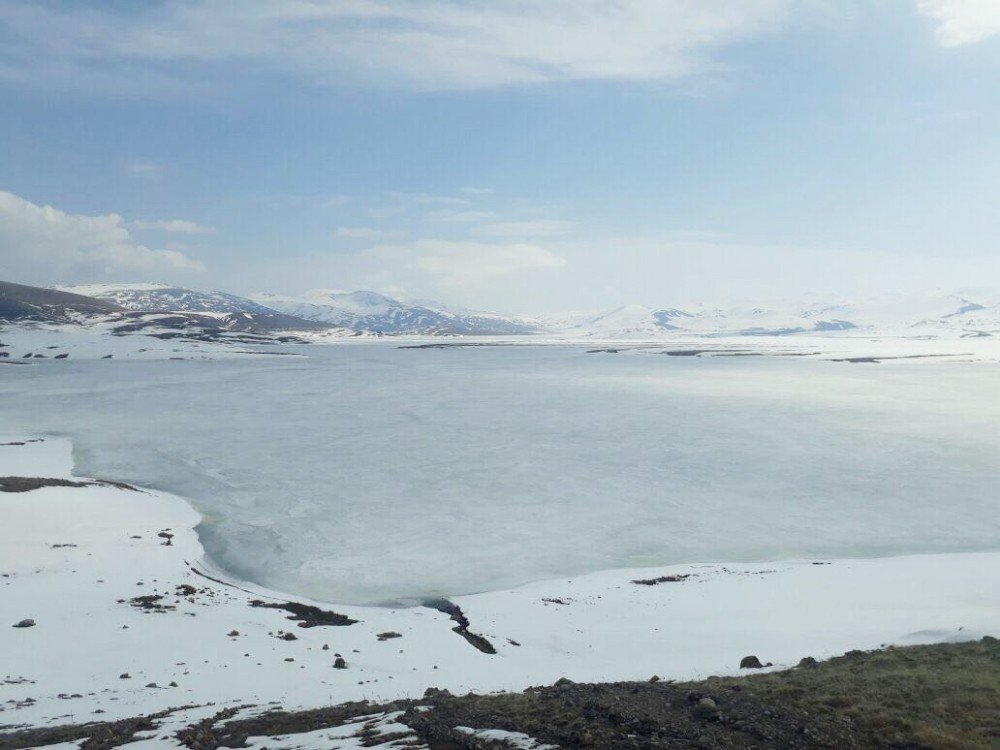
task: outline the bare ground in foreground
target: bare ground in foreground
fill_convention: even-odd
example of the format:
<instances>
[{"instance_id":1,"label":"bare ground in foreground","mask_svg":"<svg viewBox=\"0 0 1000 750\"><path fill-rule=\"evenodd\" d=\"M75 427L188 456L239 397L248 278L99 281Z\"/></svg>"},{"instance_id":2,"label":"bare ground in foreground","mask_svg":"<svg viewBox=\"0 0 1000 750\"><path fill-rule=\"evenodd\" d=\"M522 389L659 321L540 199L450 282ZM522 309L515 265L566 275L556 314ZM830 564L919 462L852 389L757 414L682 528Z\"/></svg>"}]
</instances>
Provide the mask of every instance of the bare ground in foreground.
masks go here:
<instances>
[{"instance_id":1,"label":"bare ground in foreground","mask_svg":"<svg viewBox=\"0 0 1000 750\"><path fill-rule=\"evenodd\" d=\"M357 739L363 746L426 747L443 750L511 747L502 741L479 736L456 727L517 731L542 744L571 748L1000 748L1000 639L986 638L977 642L896 648L872 652L852 652L819 664L806 660L797 668L786 671L684 683L662 681L580 684L562 680L552 686L528 689L522 693L456 696L430 688L423 699L378 705L358 703L298 712L273 710L248 718L233 717L233 708L171 733L170 738L196 750L246 746L247 737L288 736L358 722L358 717L400 711L397 721L413 731L392 736L358 730ZM75 741L90 749L117 747L135 739L135 733L156 730L162 714L123 721L20 731L0 737L0 750Z\"/></svg>"}]
</instances>

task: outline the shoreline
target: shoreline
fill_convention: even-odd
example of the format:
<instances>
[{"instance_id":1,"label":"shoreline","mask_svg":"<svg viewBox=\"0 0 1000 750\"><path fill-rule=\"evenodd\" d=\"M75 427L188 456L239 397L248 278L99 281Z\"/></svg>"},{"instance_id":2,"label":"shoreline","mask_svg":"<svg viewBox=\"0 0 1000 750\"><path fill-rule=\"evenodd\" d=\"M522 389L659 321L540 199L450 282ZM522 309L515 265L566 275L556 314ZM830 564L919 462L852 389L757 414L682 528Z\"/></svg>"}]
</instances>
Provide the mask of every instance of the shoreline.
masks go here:
<instances>
[{"instance_id":1,"label":"shoreline","mask_svg":"<svg viewBox=\"0 0 1000 750\"><path fill-rule=\"evenodd\" d=\"M1000 589L1000 552L951 553L890 558L736 564L711 563L615 570L526 584L512 589L454 597L438 608L342 606L290 596L233 578L207 561L195 530L202 516L184 499L168 493L103 484L47 486L22 492L0 492L0 641L0 738L15 727L45 727L69 721L122 719L183 704L245 705L306 709L352 701L418 698L431 686L457 693L522 689L566 677L580 683L649 678L684 679L740 673L739 661L750 653L778 668L794 666L802 657L827 658L857 648L974 640L1000 632L1000 605L990 593ZM28 438L6 436L0 449L0 476L27 476L86 481L72 474L71 443L62 437L29 444ZM310 622L336 614L353 623ZM299 611L250 603L297 604ZM29 618L35 626L10 627Z\"/></svg>"}]
</instances>

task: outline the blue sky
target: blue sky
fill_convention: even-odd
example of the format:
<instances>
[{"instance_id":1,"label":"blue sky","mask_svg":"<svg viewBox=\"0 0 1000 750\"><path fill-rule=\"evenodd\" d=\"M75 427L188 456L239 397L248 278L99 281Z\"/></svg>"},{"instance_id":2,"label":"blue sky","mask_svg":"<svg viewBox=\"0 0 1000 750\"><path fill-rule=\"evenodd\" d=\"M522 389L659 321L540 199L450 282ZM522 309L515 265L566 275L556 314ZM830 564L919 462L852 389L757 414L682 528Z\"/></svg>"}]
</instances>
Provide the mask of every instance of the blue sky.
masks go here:
<instances>
[{"instance_id":1,"label":"blue sky","mask_svg":"<svg viewBox=\"0 0 1000 750\"><path fill-rule=\"evenodd\" d=\"M800 0L552 0L548 2L447 0L301 0L62 3L0 0L0 277L32 283L157 280L242 292L358 287L515 313L640 303L658 305L1000 285L1000 3L995 0Z\"/></svg>"}]
</instances>

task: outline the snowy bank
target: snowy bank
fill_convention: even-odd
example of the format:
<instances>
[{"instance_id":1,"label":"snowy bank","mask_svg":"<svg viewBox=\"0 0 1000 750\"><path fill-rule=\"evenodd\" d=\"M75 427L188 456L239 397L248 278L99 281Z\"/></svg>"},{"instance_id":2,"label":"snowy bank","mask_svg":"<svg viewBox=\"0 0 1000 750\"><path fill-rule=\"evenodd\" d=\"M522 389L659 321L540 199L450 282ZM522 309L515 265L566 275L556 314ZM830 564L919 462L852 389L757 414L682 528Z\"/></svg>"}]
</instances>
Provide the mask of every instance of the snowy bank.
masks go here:
<instances>
[{"instance_id":1,"label":"snowy bank","mask_svg":"<svg viewBox=\"0 0 1000 750\"><path fill-rule=\"evenodd\" d=\"M432 607L388 608L346 606L300 600L224 577L206 561L194 529L200 517L178 496L72 477L71 444L60 437L30 443L26 437L0 437L0 477L45 478L62 482L3 482L0 505L0 725L6 729L132 717L182 705L215 706L190 710L208 716L226 706L279 704L287 709L317 707L352 701L420 697L429 686L457 693L520 689L566 677L576 681L642 680L654 674L674 680L740 672L740 659L751 654L777 667L794 665L804 656L822 658L859 648L973 639L1000 632L1000 553L929 555L868 560L796 561L765 564L698 564L639 570L615 570L563 580L541 581L509 590L457 597Z\"/></svg>"}]
</instances>

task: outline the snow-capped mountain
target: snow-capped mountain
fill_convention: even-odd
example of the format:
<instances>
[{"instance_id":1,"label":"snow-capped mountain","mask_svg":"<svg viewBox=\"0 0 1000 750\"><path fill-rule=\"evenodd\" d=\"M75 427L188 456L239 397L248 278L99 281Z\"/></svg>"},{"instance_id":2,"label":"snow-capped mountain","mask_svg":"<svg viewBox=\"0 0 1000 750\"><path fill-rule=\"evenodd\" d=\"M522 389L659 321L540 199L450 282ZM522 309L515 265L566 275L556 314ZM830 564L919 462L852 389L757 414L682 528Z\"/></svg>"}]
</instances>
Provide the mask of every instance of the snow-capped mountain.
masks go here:
<instances>
[{"instance_id":1,"label":"snow-capped mountain","mask_svg":"<svg viewBox=\"0 0 1000 750\"><path fill-rule=\"evenodd\" d=\"M85 316L107 314L121 310L120 306L108 301L96 299L85 295L6 282L0 282L0 321L24 321L68 323Z\"/></svg>"},{"instance_id":2,"label":"snow-capped mountain","mask_svg":"<svg viewBox=\"0 0 1000 750\"><path fill-rule=\"evenodd\" d=\"M861 335L925 336L1000 336L1000 295L988 292L956 294L935 293L881 298L832 304L824 302L720 308L697 305L682 309L629 305L598 313L571 313L545 317L541 322L546 330L565 336L593 339L652 339L677 334L717 336Z\"/></svg>"},{"instance_id":3,"label":"snow-capped mountain","mask_svg":"<svg viewBox=\"0 0 1000 750\"><path fill-rule=\"evenodd\" d=\"M177 325L204 327L206 322L212 322L211 326L222 330L258 333L268 333L285 330L316 330L332 328L327 323L302 319L264 306L249 299L218 291L203 292L164 284L144 283L140 284L95 284L59 287L61 291L82 295L111 304L130 313L171 313L170 320Z\"/></svg>"},{"instance_id":4,"label":"snow-capped mountain","mask_svg":"<svg viewBox=\"0 0 1000 750\"><path fill-rule=\"evenodd\" d=\"M297 297L263 294L247 298L223 292L203 292L162 284L94 284L45 289L14 284L0 284L0 320L86 325L93 319L114 317L123 331L137 332L149 327L260 334L288 331L319 330L335 335L437 335L512 336L542 334L555 338L595 340L652 340L681 336L723 337L734 336L887 336L913 338L1000 337L1000 293L980 290L953 294L937 292L834 302L821 299L772 305L655 307L628 305L596 313L568 313L532 319L454 308L427 301L403 301L371 291L316 290Z\"/></svg>"},{"instance_id":5,"label":"snow-capped mountain","mask_svg":"<svg viewBox=\"0 0 1000 750\"><path fill-rule=\"evenodd\" d=\"M203 292L164 284L145 283L141 284L93 284L57 287L63 291L109 301L126 310L207 313L273 313L274 311L249 299L218 291Z\"/></svg>"},{"instance_id":6,"label":"snow-capped mountain","mask_svg":"<svg viewBox=\"0 0 1000 750\"><path fill-rule=\"evenodd\" d=\"M542 323L547 330L557 332L570 336L577 336L589 338L654 338L664 333L682 328L685 320L694 317L689 313L674 308L658 309L632 304L596 313L566 313L543 317Z\"/></svg>"},{"instance_id":7,"label":"snow-capped mountain","mask_svg":"<svg viewBox=\"0 0 1000 750\"><path fill-rule=\"evenodd\" d=\"M372 291L347 292L334 290L316 290L297 297L287 297L270 294L253 295L255 301L268 307L307 320L326 323L358 332L371 332L392 335L517 335L537 332L537 326L528 321L489 313L452 309L432 303L406 303Z\"/></svg>"}]
</instances>

